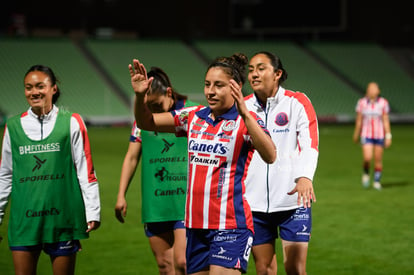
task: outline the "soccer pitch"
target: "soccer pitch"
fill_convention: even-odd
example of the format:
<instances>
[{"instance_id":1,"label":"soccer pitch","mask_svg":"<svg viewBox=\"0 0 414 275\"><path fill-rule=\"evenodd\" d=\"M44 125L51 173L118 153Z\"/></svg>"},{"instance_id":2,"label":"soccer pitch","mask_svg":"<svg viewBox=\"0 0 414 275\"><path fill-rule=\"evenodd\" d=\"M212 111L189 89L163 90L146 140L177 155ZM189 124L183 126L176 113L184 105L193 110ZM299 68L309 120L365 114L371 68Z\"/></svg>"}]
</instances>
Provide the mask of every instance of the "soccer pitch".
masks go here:
<instances>
[{"instance_id":1,"label":"soccer pitch","mask_svg":"<svg viewBox=\"0 0 414 275\"><path fill-rule=\"evenodd\" d=\"M307 269L309 275L316 274L354 275L359 274L414 274L414 266L412 262L414 255L414 198L414 179L409 170L414 166L414 125L392 125L393 145L384 151L383 190L363 189L361 185L361 168L362 156L360 146L352 142L353 125L322 125L320 127L320 157L314 183L317 201L313 206L313 229L309 249ZM83 250L77 256L76 274L122 275L137 274L158 274L156 265L141 223L140 188L140 175L138 170L128 192L128 212L125 224L121 224L115 219L114 210L123 158L128 146L130 127L100 128L90 127L89 132L93 158L100 186L102 209L102 223L99 229L91 233L89 239L82 241ZM5 275L14 274L11 253L8 248L7 235L8 209L4 221L0 228L0 236L4 237L0 245L0 274ZM38 274L52 274L50 261L43 252L38 265ZM285 274L283 267L281 246L278 240L277 247L279 274ZM247 274L256 274L252 256L250 262Z\"/></svg>"}]
</instances>

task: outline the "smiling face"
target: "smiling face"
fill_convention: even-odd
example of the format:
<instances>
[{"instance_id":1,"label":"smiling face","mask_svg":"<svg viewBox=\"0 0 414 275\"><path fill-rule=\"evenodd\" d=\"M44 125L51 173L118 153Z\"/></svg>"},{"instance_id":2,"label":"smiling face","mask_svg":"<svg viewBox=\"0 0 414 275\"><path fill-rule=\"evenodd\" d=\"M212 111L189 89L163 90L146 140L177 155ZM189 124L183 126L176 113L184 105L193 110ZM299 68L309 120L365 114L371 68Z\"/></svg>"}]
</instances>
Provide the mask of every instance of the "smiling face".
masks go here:
<instances>
[{"instance_id":1,"label":"smiling face","mask_svg":"<svg viewBox=\"0 0 414 275\"><path fill-rule=\"evenodd\" d=\"M272 66L271 61L265 54L258 54L250 59L248 70L248 79L251 86L254 92L256 92L259 96L263 96L267 97L274 96L277 91L279 84L279 80L282 75L282 70L277 70Z\"/></svg>"},{"instance_id":2,"label":"smiling face","mask_svg":"<svg viewBox=\"0 0 414 275\"><path fill-rule=\"evenodd\" d=\"M57 90L57 86L52 84L50 77L47 74L40 71L32 71L27 74L24 80L25 90L25 94L27 101L32 108L33 112L39 116L43 114L47 114L52 108L52 99Z\"/></svg>"},{"instance_id":3,"label":"smiling face","mask_svg":"<svg viewBox=\"0 0 414 275\"><path fill-rule=\"evenodd\" d=\"M234 100L231 94L231 89L229 85L231 78L229 74L225 72L223 68L219 67L211 67L206 74L205 79L204 93L210 108L211 108L214 116L216 117L228 111L234 104Z\"/></svg>"}]
</instances>

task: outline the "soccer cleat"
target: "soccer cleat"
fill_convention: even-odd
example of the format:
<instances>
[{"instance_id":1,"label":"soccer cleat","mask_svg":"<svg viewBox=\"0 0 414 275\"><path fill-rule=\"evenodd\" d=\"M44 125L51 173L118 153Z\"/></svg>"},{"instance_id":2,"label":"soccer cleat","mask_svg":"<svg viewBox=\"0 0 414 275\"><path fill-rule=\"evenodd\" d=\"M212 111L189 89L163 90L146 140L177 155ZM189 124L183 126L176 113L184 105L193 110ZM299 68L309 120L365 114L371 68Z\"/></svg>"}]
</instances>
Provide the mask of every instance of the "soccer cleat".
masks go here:
<instances>
[{"instance_id":1,"label":"soccer cleat","mask_svg":"<svg viewBox=\"0 0 414 275\"><path fill-rule=\"evenodd\" d=\"M373 185L374 189L379 190L383 189L382 188L382 184L381 186L380 182L374 182Z\"/></svg>"},{"instance_id":2,"label":"soccer cleat","mask_svg":"<svg viewBox=\"0 0 414 275\"><path fill-rule=\"evenodd\" d=\"M362 179L362 184L364 188L368 188L370 184L370 178L368 174L363 174Z\"/></svg>"}]
</instances>

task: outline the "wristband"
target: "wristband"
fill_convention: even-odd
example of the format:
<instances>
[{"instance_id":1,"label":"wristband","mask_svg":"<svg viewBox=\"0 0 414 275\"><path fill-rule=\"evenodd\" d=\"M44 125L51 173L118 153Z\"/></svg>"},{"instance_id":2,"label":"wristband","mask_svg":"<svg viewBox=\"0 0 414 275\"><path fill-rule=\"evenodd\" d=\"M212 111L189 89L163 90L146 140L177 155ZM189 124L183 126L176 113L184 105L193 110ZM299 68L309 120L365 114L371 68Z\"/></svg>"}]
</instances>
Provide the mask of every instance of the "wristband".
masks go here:
<instances>
[{"instance_id":1,"label":"wristband","mask_svg":"<svg viewBox=\"0 0 414 275\"><path fill-rule=\"evenodd\" d=\"M391 139L392 138L392 134L390 133L386 133L385 136L386 139Z\"/></svg>"}]
</instances>

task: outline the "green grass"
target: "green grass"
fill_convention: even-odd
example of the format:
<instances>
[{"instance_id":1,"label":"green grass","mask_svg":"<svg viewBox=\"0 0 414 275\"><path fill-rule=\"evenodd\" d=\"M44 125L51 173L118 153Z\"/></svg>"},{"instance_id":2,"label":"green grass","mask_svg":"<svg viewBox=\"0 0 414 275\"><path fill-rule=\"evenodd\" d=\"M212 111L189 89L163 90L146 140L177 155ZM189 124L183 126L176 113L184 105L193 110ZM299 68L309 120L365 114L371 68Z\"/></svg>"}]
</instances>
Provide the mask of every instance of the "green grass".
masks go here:
<instances>
[{"instance_id":1,"label":"green grass","mask_svg":"<svg viewBox=\"0 0 414 275\"><path fill-rule=\"evenodd\" d=\"M414 255L414 180L410 172L414 163L414 147L411 143L414 139L414 125L392 125L393 145L384 153L383 191L362 189L360 182L362 157L360 147L352 142L353 125L334 126L330 125L320 125L320 154L318 167L314 182L317 200L313 207L313 228L308 257L308 274L333 274L337 275L378 274L414 274L414 266L412 262ZM100 184L102 208L102 227L93 233L89 239L82 242L83 250L78 254L77 267L77 274L157 274L157 268L140 220L140 185L138 173L128 193L129 212L125 224L121 224L114 218L114 210L122 161L128 145L129 128L90 128L89 131L96 171ZM13 264L7 241L7 227L8 213L6 213L5 221L0 228L0 235L5 238L0 245L0 273L5 275L13 274ZM39 264L38 274L52 274L48 257L42 254ZM280 242L277 242L279 274L284 274ZM248 274L255 274L253 261L251 256Z\"/></svg>"}]
</instances>

